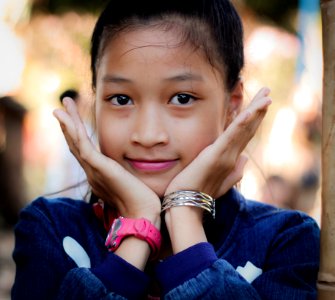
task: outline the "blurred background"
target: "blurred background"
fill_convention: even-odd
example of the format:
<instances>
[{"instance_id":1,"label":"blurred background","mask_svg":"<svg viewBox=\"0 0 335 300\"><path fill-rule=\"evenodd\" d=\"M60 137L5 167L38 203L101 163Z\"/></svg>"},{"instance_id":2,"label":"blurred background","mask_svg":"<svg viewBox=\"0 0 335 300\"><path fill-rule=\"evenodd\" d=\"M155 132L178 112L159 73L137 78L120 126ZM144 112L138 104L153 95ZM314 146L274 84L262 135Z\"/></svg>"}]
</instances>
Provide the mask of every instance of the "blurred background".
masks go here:
<instances>
[{"instance_id":1,"label":"blurred background","mask_svg":"<svg viewBox=\"0 0 335 300\"><path fill-rule=\"evenodd\" d=\"M60 95L70 88L79 92L78 104L80 112L90 128L90 114L93 96L90 86L89 53L90 36L98 13L106 1L72 0L0 0L0 299L10 299L9 293L14 277L14 267L10 256L14 246L13 227L17 220L19 210L38 196L60 192L55 196L62 195L83 198L87 191L87 185L83 184L71 189L66 189L85 179L83 172L69 152L57 122L52 115L53 110L61 106ZM245 25L245 46L246 64L243 74L246 104L251 100L256 91L263 86L271 87L273 103L261 128L247 150L249 161L239 188L247 197L279 206L304 211L320 222L320 162L322 71L321 22L318 0L234 0Z\"/></svg>"}]
</instances>

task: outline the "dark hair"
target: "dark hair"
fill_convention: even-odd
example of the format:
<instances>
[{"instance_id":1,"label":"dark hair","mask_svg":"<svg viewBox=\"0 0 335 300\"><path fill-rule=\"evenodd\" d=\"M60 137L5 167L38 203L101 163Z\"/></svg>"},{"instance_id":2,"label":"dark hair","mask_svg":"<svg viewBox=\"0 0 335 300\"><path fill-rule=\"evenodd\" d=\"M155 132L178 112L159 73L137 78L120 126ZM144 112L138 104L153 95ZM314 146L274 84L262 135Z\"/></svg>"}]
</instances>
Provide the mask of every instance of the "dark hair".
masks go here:
<instances>
[{"instance_id":1,"label":"dark hair","mask_svg":"<svg viewBox=\"0 0 335 300\"><path fill-rule=\"evenodd\" d=\"M127 29L131 24L135 30L137 25L152 25L150 22L154 21L172 25L171 16L178 16L182 21L190 20L195 21L189 26L183 26L182 22L178 24L174 24L174 29L179 26L187 41L192 42L195 47L203 50L207 58L211 64L217 66L223 73L228 90L233 89L239 79L240 73L244 63L243 38L243 29L241 20L232 3L228 0L143 0L142 1L136 0L110 0L98 19L94 29L91 41L91 58L92 86L95 91L97 75L96 73L100 58L105 50L106 44L115 34ZM200 28L205 26L206 32L204 33Z\"/></svg>"},{"instance_id":2,"label":"dark hair","mask_svg":"<svg viewBox=\"0 0 335 300\"><path fill-rule=\"evenodd\" d=\"M67 97L69 97L76 101L79 96L79 95L78 91L77 91L73 89L68 89L61 93L61 95L59 97L60 102L62 103L64 98Z\"/></svg>"}]
</instances>

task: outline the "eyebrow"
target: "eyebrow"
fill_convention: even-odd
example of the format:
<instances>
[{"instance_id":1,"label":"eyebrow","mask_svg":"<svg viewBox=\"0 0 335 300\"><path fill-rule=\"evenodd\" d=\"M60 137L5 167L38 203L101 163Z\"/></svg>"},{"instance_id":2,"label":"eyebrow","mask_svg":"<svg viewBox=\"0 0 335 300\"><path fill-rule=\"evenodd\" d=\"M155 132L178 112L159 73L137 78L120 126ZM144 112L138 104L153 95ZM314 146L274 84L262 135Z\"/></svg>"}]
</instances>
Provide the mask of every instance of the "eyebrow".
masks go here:
<instances>
[{"instance_id":1,"label":"eyebrow","mask_svg":"<svg viewBox=\"0 0 335 300\"><path fill-rule=\"evenodd\" d=\"M132 81L132 80L116 75L108 75L108 74L103 77L103 82L110 83L131 83Z\"/></svg>"},{"instance_id":2,"label":"eyebrow","mask_svg":"<svg viewBox=\"0 0 335 300\"><path fill-rule=\"evenodd\" d=\"M179 74L169 77L165 78L164 81L172 82L191 81L202 81L204 80L202 76L200 74L196 74L187 72L188 73L183 73ZM103 77L103 81L107 83L131 83L134 82L130 79L117 75L108 74Z\"/></svg>"},{"instance_id":3,"label":"eyebrow","mask_svg":"<svg viewBox=\"0 0 335 300\"><path fill-rule=\"evenodd\" d=\"M178 74L174 76L169 77L163 80L168 81L178 82L181 81L203 81L203 77L199 74L196 74L187 72L187 73Z\"/></svg>"}]
</instances>

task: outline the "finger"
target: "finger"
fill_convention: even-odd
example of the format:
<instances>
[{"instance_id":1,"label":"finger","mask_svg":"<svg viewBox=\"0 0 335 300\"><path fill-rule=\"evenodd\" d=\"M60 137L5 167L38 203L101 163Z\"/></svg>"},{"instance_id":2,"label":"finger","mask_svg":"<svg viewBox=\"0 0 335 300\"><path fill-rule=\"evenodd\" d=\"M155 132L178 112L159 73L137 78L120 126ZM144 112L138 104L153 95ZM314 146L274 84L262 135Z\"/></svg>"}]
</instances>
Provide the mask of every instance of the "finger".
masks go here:
<instances>
[{"instance_id":1,"label":"finger","mask_svg":"<svg viewBox=\"0 0 335 300\"><path fill-rule=\"evenodd\" d=\"M71 118L66 111L60 110L62 109L58 109L53 112L53 114L59 122L64 136L69 147L71 152L77 157L78 157L77 153L78 151L76 146L77 134L75 126Z\"/></svg>"},{"instance_id":2,"label":"finger","mask_svg":"<svg viewBox=\"0 0 335 300\"><path fill-rule=\"evenodd\" d=\"M87 171L86 173L90 172L90 174L104 174L104 176L117 176L117 173L120 172L120 166L113 160L98 152L90 139L87 134L85 126L78 112L77 107L74 101L70 98L65 98L63 101L65 107L75 126L77 137L75 141L76 145L75 146L79 153L78 159L80 160L82 165Z\"/></svg>"},{"instance_id":3,"label":"finger","mask_svg":"<svg viewBox=\"0 0 335 300\"><path fill-rule=\"evenodd\" d=\"M253 120L251 118L257 116L257 113L262 112L266 112L269 106L272 102L271 98L269 96L270 90L267 88L262 88L255 96L253 99L246 108L245 110L240 113L234 121L237 123L246 123Z\"/></svg>"},{"instance_id":4,"label":"finger","mask_svg":"<svg viewBox=\"0 0 335 300\"><path fill-rule=\"evenodd\" d=\"M77 130L79 135L87 135L86 129L82 120L78 112L76 102L75 104L74 100L68 97L65 97L63 101L64 106L66 109L66 110L73 121L75 126Z\"/></svg>"},{"instance_id":5,"label":"finger","mask_svg":"<svg viewBox=\"0 0 335 300\"><path fill-rule=\"evenodd\" d=\"M73 154L85 171L86 173L86 166L85 162L81 159L79 149L78 151L77 142L77 132L76 128L72 119L67 112L60 109L58 109L53 112L53 114L59 122L64 136L67 143L69 147L70 152Z\"/></svg>"},{"instance_id":6,"label":"finger","mask_svg":"<svg viewBox=\"0 0 335 300\"><path fill-rule=\"evenodd\" d=\"M268 87L262 87L256 94L254 97L255 98L253 99L258 98L269 96L269 95L271 91Z\"/></svg>"},{"instance_id":7,"label":"finger","mask_svg":"<svg viewBox=\"0 0 335 300\"><path fill-rule=\"evenodd\" d=\"M63 101L65 107L75 126L77 137L76 141L75 139L76 147L80 155L80 159L96 167L98 162L96 158L98 152L96 151L95 147L92 142L87 133L86 128L78 112L77 107L74 101L70 98L65 98Z\"/></svg>"},{"instance_id":8,"label":"finger","mask_svg":"<svg viewBox=\"0 0 335 300\"><path fill-rule=\"evenodd\" d=\"M270 92L268 88L262 88L256 95L253 100L248 106L245 110L240 113L227 128L223 134L217 139L216 143L219 144L216 146L224 150L227 145L234 146L230 149L233 150L235 144L235 149L243 149L245 145L249 142L254 135L265 115L268 107L272 101L268 96Z\"/></svg>"},{"instance_id":9,"label":"finger","mask_svg":"<svg viewBox=\"0 0 335 300\"><path fill-rule=\"evenodd\" d=\"M73 121L69 115L66 111L59 109L57 109L53 111L53 114L60 124L60 126L63 132L65 132L73 138L71 139L75 139L77 138L76 129L75 125Z\"/></svg>"},{"instance_id":10,"label":"finger","mask_svg":"<svg viewBox=\"0 0 335 300\"><path fill-rule=\"evenodd\" d=\"M224 150L225 154L228 150L233 156L237 157L245 148L254 136L257 130L265 117L266 112L265 110L255 113L250 113L242 122L238 122L228 127L225 133L226 134L222 143L223 147L227 147L229 144L229 148Z\"/></svg>"},{"instance_id":11,"label":"finger","mask_svg":"<svg viewBox=\"0 0 335 300\"><path fill-rule=\"evenodd\" d=\"M74 140L79 151L81 154L84 150L88 151L87 150L91 151L91 148L94 148L89 137L88 136L86 128L78 112L76 104L71 98L67 97L63 100L64 106L75 127L76 135L76 139Z\"/></svg>"},{"instance_id":12,"label":"finger","mask_svg":"<svg viewBox=\"0 0 335 300\"><path fill-rule=\"evenodd\" d=\"M219 190L217 197L222 195L224 194L241 180L243 176L244 169L248 161L248 157L244 155L240 155L233 170L225 179Z\"/></svg>"},{"instance_id":13,"label":"finger","mask_svg":"<svg viewBox=\"0 0 335 300\"><path fill-rule=\"evenodd\" d=\"M125 170L117 163L96 150L93 144L87 134L85 126L81 119L74 101L70 98L66 98L63 100L64 106L66 111L62 110L55 110L54 114L61 124L64 135L72 153L73 153L83 168L87 176L87 178L94 191L100 196L105 198L106 191L104 189L104 185L101 184L102 182L109 181L109 186L113 185Z\"/></svg>"},{"instance_id":14,"label":"finger","mask_svg":"<svg viewBox=\"0 0 335 300\"><path fill-rule=\"evenodd\" d=\"M258 119L262 119L264 115L272 101L269 95L270 90L267 88L262 88L256 95L246 108L236 117L227 129L232 131L237 130L246 126L250 126L254 121Z\"/></svg>"},{"instance_id":15,"label":"finger","mask_svg":"<svg viewBox=\"0 0 335 300\"><path fill-rule=\"evenodd\" d=\"M248 134L251 140L252 136L253 137L263 120L267 112L269 106L272 102L270 98L267 96L265 97L259 98L255 98L252 102L246 109L245 114L247 115L241 117L241 120L237 120L237 124L236 125L238 129L239 127L240 133L241 134L246 134L246 139Z\"/></svg>"}]
</instances>

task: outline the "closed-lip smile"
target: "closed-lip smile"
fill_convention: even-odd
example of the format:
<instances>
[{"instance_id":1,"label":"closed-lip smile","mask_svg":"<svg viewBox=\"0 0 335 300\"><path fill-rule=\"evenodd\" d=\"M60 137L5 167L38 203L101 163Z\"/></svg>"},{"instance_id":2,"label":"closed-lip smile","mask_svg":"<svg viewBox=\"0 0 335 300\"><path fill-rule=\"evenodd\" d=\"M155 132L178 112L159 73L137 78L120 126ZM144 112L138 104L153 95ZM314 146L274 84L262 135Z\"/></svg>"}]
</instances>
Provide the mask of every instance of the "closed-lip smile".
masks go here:
<instances>
[{"instance_id":1,"label":"closed-lip smile","mask_svg":"<svg viewBox=\"0 0 335 300\"><path fill-rule=\"evenodd\" d=\"M126 158L127 162L131 165L132 168L141 171L147 171L156 172L166 170L174 166L178 160L179 159L156 159L158 160L136 159Z\"/></svg>"}]
</instances>

